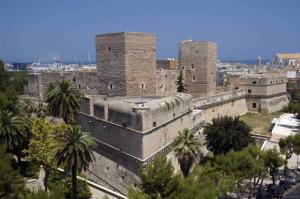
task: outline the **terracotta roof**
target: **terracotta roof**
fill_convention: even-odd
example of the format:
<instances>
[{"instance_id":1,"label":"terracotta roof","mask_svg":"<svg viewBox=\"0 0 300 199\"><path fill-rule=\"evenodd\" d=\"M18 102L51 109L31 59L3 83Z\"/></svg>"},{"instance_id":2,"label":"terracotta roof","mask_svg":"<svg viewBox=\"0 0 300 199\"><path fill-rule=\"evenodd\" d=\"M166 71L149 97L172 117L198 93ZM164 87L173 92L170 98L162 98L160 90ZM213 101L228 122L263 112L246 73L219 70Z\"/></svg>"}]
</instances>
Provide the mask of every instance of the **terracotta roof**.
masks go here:
<instances>
[{"instance_id":1,"label":"terracotta roof","mask_svg":"<svg viewBox=\"0 0 300 199\"><path fill-rule=\"evenodd\" d=\"M276 56L277 56L281 59L300 59L300 53L277 53Z\"/></svg>"}]
</instances>

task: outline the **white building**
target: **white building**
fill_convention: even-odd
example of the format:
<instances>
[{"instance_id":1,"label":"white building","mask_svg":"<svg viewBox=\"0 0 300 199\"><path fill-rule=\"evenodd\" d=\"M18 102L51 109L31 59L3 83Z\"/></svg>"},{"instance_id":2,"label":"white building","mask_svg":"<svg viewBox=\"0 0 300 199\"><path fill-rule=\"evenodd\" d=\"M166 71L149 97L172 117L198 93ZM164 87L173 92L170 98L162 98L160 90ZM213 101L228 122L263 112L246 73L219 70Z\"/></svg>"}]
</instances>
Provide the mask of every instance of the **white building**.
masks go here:
<instances>
[{"instance_id":1,"label":"white building","mask_svg":"<svg viewBox=\"0 0 300 199\"><path fill-rule=\"evenodd\" d=\"M274 55L272 62L273 65L282 66L300 66L300 53L278 53Z\"/></svg>"}]
</instances>

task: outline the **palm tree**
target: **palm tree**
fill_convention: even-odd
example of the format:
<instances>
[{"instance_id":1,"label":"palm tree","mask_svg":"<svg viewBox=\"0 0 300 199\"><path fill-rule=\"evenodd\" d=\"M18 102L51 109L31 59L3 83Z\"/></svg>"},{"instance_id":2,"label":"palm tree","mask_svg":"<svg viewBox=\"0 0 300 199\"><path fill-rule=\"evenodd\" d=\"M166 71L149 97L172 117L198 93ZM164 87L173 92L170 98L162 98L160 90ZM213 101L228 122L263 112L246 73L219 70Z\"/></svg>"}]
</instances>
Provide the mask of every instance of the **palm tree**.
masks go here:
<instances>
[{"instance_id":1,"label":"palm tree","mask_svg":"<svg viewBox=\"0 0 300 199\"><path fill-rule=\"evenodd\" d=\"M26 118L21 115L16 115L9 111L4 110L0 110L0 142L5 145L8 151L13 152L15 153L18 158L18 162L20 162L20 149L28 137L29 122Z\"/></svg>"},{"instance_id":2,"label":"palm tree","mask_svg":"<svg viewBox=\"0 0 300 199\"><path fill-rule=\"evenodd\" d=\"M180 166L182 172L185 177L188 176L190 170L194 162L198 160L201 154L200 148L201 144L199 139L195 136L193 132L188 129L183 129L183 131L178 133L180 134L175 138L174 143L174 148L175 154L178 159Z\"/></svg>"},{"instance_id":3,"label":"palm tree","mask_svg":"<svg viewBox=\"0 0 300 199\"><path fill-rule=\"evenodd\" d=\"M93 162L95 158L92 152L92 148L94 145L94 141L85 133L83 133L78 125L72 125L67 128L66 133L62 136L58 138L61 146L58 150L55 156L55 160L57 161L57 166L63 165L67 171L71 171L72 183L72 191L73 199L77 199L77 172L81 172L83 170L87 170L89 163Z\"/></svg>"},{"instance_id":4,"label":"palm tree","mask_svg":"<svg viewBox=\"0 0 300 199\"><path fill-rule=\"evenodd\" d=\"M72 82L69 80L63 80L61 81L57 81L55 87L50 90L47 94L46 102L48 103L48 108L50 113L55 117L61 117L67 123L71 123L76 117L76 116L81 109L80 101L82 96L81 92L76 88L72 87Z\"/></svg>"}]
</instances>

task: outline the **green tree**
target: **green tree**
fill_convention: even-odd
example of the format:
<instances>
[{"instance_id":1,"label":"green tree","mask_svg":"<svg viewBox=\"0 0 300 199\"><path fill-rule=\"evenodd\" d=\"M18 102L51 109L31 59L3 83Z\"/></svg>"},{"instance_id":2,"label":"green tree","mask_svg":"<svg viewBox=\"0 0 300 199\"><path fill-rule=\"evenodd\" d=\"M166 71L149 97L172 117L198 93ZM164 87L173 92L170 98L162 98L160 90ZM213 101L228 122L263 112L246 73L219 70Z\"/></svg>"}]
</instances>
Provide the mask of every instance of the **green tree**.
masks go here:
<instances>
[{"instance_id":1,"label":"green tree","mask_svg":"<svg viewBox=\"0 0 300 199\"><path fill-rule=\"evenodd\" d=\"M50 114L55 117L61 117L68 124L75 120L78 113L81 109L81 105L80 103L82 95L80 91L76 88L72 87L72 82L68 80L63 80L61 81L56 83L55 88L54 88L48 92L46 100Z\"/></svg>"},{"instance_id":2,"label":"green tree","mask_svg":"<svg viewBox=\"0 0 300 199\"><path fill-rule=\"evenodd\" d=\"M14 71L9 73L10 79L9 85L16 90L18 94L23 94L24 92L24 85L26 85L28 81L27 78L28 80L28 75L26 71Z\"/></svg>"},{"instance_id":3,"label":"green tree","mask_svg":"<svg viewBox=\"0 0 300 199\"><path fill-rule=\"evenodd\" d=\"M298 119L300 119L300 102L290 102L287 106L283 108L283 111L288 113L292 113L295 114Z\"/></svg>"},{"instance_id":4,"label":"green tree","mask_svg":"<svg viewBox=\"0 0 300 199\"><path fill-rule=\"evenodd\" d=\"M66 128L66 125L62 123L56 123L58 124L51 123L45 119L35 119L33 122L31 132L32 130L32 139L30 140L29 149L25 151L28 153L27 159L43 166L45 173L44 183L45 191L49 190L48 189L48 178L50 173L55 167L54 157L60 144L57 139L57 137L62 136Z\"/></svg>"},{"instance_id":5,"label":"green tree","mask_svg":"<svg viewBox=\"0 0 300 199\"><path fill-rule=\"evenodd\" d=\"M252 158L252 165L250 169L248 171L248 178L252 184L252 188L250 189L249 198L254 196L256 193L256 188L259 184L262 185L264 179L267 175L267 168L265 165L264 157L265 153L264 151L261 151L259 147L253 144L254 145L249 145L245 150L245 152L249 154ZM261 185L260 188L261 190Z\"/></svg>"},{"instance_id":6,"label":"green tree","mask_svg":"<svg viewBox=\"0 0 300 199\"><path fill-rule=\"evenodd\" d=\"M232 150L237 151L242 150L254 141L250 134L251 127L237 117L224 116L224 117L213 118L212 123L206 124L204 131L204 135L206 135L206 140L207 148L215 154L226 153Z\"/></svg>"},{"instance_id":7,"label":"green tree","mask_svg":"<svg viewBox=\"0 0 300 199\"><path fill-rule=\"evenodd\" d=\"M193 165L195 161L200 160L200 156L202 156L200 148L201 144L199 139L195 136L193 132L188 129L183 129L183 131L178 133L180 134L174 139L174 148L175 154L179 161L181 170L184 176L187 177L189 173L191 168Z\"/></svg>"},{"instance_id":8,"label":"green tree","mask_svg":"<svg viewBox=\"0 0 300 199\"><path fill-rule=\"evenodd\" d=\"M29 124L31 122L21 115L16 115L11 112L3 110L1 111L0 112L0 142L6 146L8 151L12 152L18 157L18 161L19 163L21 158L20 153L21 147L28 138L28 134Z\"/></svg>"},{"instance_id":9,"label":"green tree","mask_svg":"<svg viewBox=\"0 0 300 199\"><path fill-rule=\"evenodd\" d=\"M92 152L92 148L95 144L93 140L86 134L81 131L78 125L69 126L64 134L58 138L60 143L61 143L59 148L55 156L56 161L58 166L64 166L67 171L71 171L72 183L72 191L73 199L77 199L77 173L87 169L89 164L94 161L94 156Z\"/></svg>"},{"instance_id":10,"label":"green tree","mask_svg":"<svg viewBox=\"0 0 300 199\"><path fill-rule=\"evenodd\" d=\"M150 196L148 194L144 193L140 190L136 188L132 187L131 186L128 190L128 199L150 199Z\"/></svg>"},{"instance_id":11,"label":"green tree","mask_svg":"<svg viewBox=\"0 0 300 199\"><path fill-rule=\"evenodd\" d=\"M12 159L11 155L7 154L6 151L5 147L0 145L0 194L0 198L11 199L21 199L24 193L25 189L25 184L23 179L18 173L18 172L11 167L11 163Z\"/></svg>"},{"instance_id":12,"label":"green tree","mask_svg":"<svg viewBox=\"0 0 300 199\"><path fill-rule=\"evenodd\" d=\"M5 90L7 86L9 81L9 77L7 71L6 72L4 64L2 60L0 60L0 91L4 91Z\"/></svg>"},{"instance_id":13,"label":"green tree","mask_svg":"<svg viewBox=\"0 0 300 199\"><path fill-rule=\"evenodd\" d=\"M284 161L280 154L276 149L277 148L272 148L274 149L270 149L266 151L265 150L264 160L265 166L268 168L269 172L270 176L271 174L273 184L275 184L276 180L276 176L278 175L279 166L280 167L284 165Z\"/></svg>"},{"instance_id":14,"label":"green tree","mask_svg":"<svg viewBox=\"0 0 300 199\"><path fill-rule=\"evenodd\" d=\"M65 199L64 195L62 193L56 192L50 191L52 192L41 191L43 190L39 190L37 191L31 192L26 195L25 199Z\"/></svg>"},{"instance_id":15,"label":"green tree","mask_svg":"<svg viewBox=\"0 0 300 199\"><path fill-rule=\"evenodd\" d=\"M290 159L291 158L293 153L294 153L294 138L291 134L290 136L283 138L282 137L279 141L280 152L285 155L285 159L284 174L286 177L287 173L287 167L288 159Z\"/></svg>"},{"instance_id":16,"label":"green tree","mask_svg":"<svg viewBox=\"0 0 300 199\"><path fill-rule=\"evenodd\" d=\"M167 161L166 157L160 157L156 159L155 158L154 162L146 167L142 168L139 175L141 181L139 185L138 183L138 189L139 187L140 191L148 195L150 199L163 198L168 198L172 193L176 191L179 185L180 181L180 176L174 174L174 169L170 161ZM136 193L134 194L138 194L140 193Z\"/></svg>"},{"instance_id":17,"label":"green tree","mask_svg":"<svg viewBox=\"0 0 300 199\"><path fill-rule=\"evenodd\" d=\"M178 77L176 82L177 88L177 92L185 92L186 90L184 82L183 73L182 69L180 69L180 73Z\"/></svg>"},{"instance_id":18,"label":"green tree","mask_svg":"<svg viewBox=\"0 0 300 199\"><path fill-rule=\"evenodd\" d=\"M211 199L215 199L218 195L218 191L215 173L211 172L211 168L206 165L204 166L196 166L192 173L186 178L183 179L179 185L178 190L177 188L175 192L173 192L169 198L172 199L187 199L196 198Z\"/></svg>"},{"instance_id":19,"label":"green tree","mask_svg":"<svg viewBox=\"0 0 300 199\"><path fill-rule=\"evenodd\" d=\"M13 89L8 89L3 92L0 92L0 110L10 111L16 113L20 113L20 111L18 105L19 104L17 92Z\"/></svg>"}]
</instances>

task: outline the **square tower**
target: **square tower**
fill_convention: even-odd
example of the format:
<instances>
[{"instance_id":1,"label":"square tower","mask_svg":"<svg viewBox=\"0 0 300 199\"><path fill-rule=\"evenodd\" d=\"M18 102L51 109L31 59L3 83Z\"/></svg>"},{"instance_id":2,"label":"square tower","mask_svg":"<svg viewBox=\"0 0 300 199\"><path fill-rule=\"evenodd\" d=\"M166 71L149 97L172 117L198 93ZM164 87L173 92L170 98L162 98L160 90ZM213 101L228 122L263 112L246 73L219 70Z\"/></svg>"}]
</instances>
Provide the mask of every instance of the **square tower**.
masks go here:
<instances>
[{"instance_id":1,"label":"square tower","mask_svg":"<svg viewBox=\"0 0 300 199\"><path fill-rule=\"evenodd\" d=\"M205 96L214 94L216 91L216 56L217 44L213 42L203 41L197 41L188 40L182 41L179 45L179 66L183 71L184 77L184 81L186 85L187 92L195 97Z\"/></svg>"},{"instance_id":2,"label":"square tower","mask_svg":"<svg viewBox=\"0 0 300 199\"><path fill-rule=\"evenodd\" d=\"M96 36L96 56L99 92L101 94L111 96L131 96L146 95L148 96L155 95L156 91L156 38L155 34L147 33L125 32L102 34Z\"/></svg>"}]
</instances>

